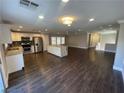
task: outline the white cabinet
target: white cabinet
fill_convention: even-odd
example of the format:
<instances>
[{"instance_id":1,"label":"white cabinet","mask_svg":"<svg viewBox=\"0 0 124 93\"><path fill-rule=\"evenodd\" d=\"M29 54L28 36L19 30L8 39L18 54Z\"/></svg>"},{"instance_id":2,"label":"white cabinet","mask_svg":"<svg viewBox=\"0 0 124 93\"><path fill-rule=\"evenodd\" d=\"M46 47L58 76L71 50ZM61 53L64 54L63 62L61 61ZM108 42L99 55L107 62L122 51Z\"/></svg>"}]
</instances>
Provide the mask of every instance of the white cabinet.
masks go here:
<instances>
[{"instance_id":1,"label":"white cabinet","mask_svg":"<svg viewBox=\"0 0 124 93\"><path fill-rule=\"evenodd\" d=\"M11 25L4 24L0 24L0 42L3 43L11 43L12 42L11 33L10 29Z\"/></svg>"},{"instance_id":2,"label":"white cabinet","mask_svg":"<svg viewBox=\"0 0 124 93\"><path fill-rule=\"evenodd\" d=\"M12 73L17 71L22 70L23 66L24 68L24 63L23 54L19 54L15 55L7 56L6 59L8 71L8 73Z\"/></svg>"},{"instance_id":3,"label":"white cabinet","mask_svg":"<svg viewBox=\"0 0 124 93\"><path fill-rule=\"evenodd\" d=\"M18 33L12 32L11 35L12 37L12 41L21 41L21 37L20 33Z\"/></svg>"}]
</instances>

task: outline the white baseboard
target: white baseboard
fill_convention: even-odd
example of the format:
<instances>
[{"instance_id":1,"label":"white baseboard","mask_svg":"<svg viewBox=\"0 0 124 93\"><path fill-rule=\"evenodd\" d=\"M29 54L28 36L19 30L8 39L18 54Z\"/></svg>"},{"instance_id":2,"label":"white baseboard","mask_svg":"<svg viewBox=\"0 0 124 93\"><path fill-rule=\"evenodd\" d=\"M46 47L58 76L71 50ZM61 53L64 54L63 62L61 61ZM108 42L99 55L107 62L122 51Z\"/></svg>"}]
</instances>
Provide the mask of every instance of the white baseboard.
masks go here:
<instances>
[{"instance_id":1,"label":"white baseboard","mask_svg":"<svg viewBox=\"0 0 124 93\"><path fill-rule=\"evenodd\" d=\"M106 52L117 53L115 51L107 50L104 51Z\"/></svg>"},{"instance_id":2,"label":"white baseboard","mask_svg":"<svg viewBox=\"0 0 124 93\"><path fill-rule=\"evenodd\" d=\"M115 51L105 50L95 50L97 51L101 51L105 52L116 53Z\"/></svg>"},{"instance_id":3,"label":"white baseboard","mask_svg":"<svg viewBox=\"0 0 124 93\"><path fill-rule=\"evenodd\" d=\"M121 68L114 66L113 69L121 72L122 74L123 82L124 84L124 70Z\"/></svg>"},{"instance_id":4,"label":"white baseboard","mask_svg":"<svg viewBox=\"0 0 124 93\"><path fill-rule=\"evenodd\" d=\"M67 46L70 47L79 48L84 49L88 49L88 47L84 47L76 46Z\"/></svg>"}]
</instances>

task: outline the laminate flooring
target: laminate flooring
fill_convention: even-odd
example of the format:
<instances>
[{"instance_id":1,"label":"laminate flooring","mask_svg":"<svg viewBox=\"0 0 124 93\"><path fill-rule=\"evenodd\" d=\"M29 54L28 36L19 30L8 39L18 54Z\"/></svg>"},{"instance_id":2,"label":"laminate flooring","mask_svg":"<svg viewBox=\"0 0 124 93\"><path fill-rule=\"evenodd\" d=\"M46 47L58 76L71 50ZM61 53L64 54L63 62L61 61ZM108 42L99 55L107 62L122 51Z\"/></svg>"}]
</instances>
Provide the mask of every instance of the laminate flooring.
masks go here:
<instances>
[{"instance_id":1,"label":"laminate flooring","mask_svg":"<svg viewBox=\"0 0 124 93\"><path fill-rule=\"evenodd\" d=\"M7 90L8 93L124 93L124 89L122 77L121 73L112 69L113 65L114 59L115 54L111 53L95 51L94 49L88 49L86 50L74 48L69 48L69 54L67 57L61 58L55 56L46 52L42 53L32 54L28 54L24 55L25 66L25 70L20 71L10 74L9 79L9 87Z\"/></svg>"}]
</instances>

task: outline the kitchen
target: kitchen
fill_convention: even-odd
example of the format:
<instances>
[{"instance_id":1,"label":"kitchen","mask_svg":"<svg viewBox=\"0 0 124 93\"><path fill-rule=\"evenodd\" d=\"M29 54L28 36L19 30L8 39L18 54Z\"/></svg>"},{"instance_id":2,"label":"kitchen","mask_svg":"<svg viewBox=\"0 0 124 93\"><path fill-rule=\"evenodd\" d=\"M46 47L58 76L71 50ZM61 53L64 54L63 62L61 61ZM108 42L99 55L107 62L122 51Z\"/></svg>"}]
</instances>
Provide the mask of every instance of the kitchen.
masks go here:
<instances>
[{"instance_id":1,"label":"kitchen","mask_svg":"<svg viewBox=\"0 0 124 93\"><path fill-rule=\"evenodd\" d=\"M13 43L5 44L6 54L5 52L6 56L6 60L7 64L8 72L10 74L17 71L25 69L24 68L24 61L23 54L35 53L42 52L43 52L43 41L41 36L40 35L40 34L29 33L25 33L11 32L12 42ZM13 63L13 64L11 63L12 61Z\"/></svg>"},{"instance_id":2,"label":"kitchen","mask_svg":"<svg viewBox=\"0 0 124 93\"><path fill-rule=\"evenodd\" d=\"M48 51L46 52L55 55L59 57L63 57L68 55L67 50L67 46L65 46L65 41L66 43L65 36L55 35L50 35L50 36L47 34L43 34L40 32L27 32L13 31L12 29L12 25L4 24L0 24L1 28L0 36L1 42L1 47L3 52L1 52L3 56L1 57L4 59L4 63L5 67L3 69L3 74L4 72L5 74L4 79L5 83L5 87L8 87L8 83L9 75L12 73L22 70L24 70L25 66L24 59L24 55L29 54L42 53L40 52ZM52 38L56 39L56 41L52 39ZM20 28L21 29L19 25L18 28ZM64 53L62 52L63 50L64 52ZM5 70L6 68L6 71L4 71Z\"/></svg>"}]
</instances>

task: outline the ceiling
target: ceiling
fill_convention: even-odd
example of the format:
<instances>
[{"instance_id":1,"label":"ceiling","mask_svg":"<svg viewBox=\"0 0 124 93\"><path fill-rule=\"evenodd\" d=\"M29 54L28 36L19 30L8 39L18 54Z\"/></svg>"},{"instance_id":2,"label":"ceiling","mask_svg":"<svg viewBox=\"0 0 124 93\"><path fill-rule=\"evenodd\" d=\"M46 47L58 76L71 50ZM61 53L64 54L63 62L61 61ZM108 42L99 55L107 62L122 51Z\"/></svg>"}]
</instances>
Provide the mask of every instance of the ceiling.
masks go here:
<instances>
[{"instance_id":1,"label":"ceiling","mask_svg":"<svg viewBox=\"0 0 124 93\"><path fill-rule=\"evenodd\" d=\"M107 26L111 24L117 24L117 21L123 19L124 19L124 0L71 0L67 3L64 3L60 0L31 0L34 2L38 4L39 4L39 6L36 10L30 9L23 7L21 7L19 3L20 1L21 0L0 0L1 7L0 8L0 23L2 18L2 22L7 23L9 23L13 25L12 28L14 30L18 29L18 26L21 25L23 26L23 29L20 30L25 31L39 31L39 30L43 31L47 28L49 32L53 32L51 31L57 32L72 31L76 31L79 29L82 31L87 31L92 29L97 28L101 26ZM74 16L76 19L73 23L71 27L66 26L61 23L60 23L58 19L63 16ZM45 19L41 20L38 17L39 15L43 15ZM93 18L96 20L93 22L89 22L90 17L91 18Z\"/></svg>"}]
</instances>

